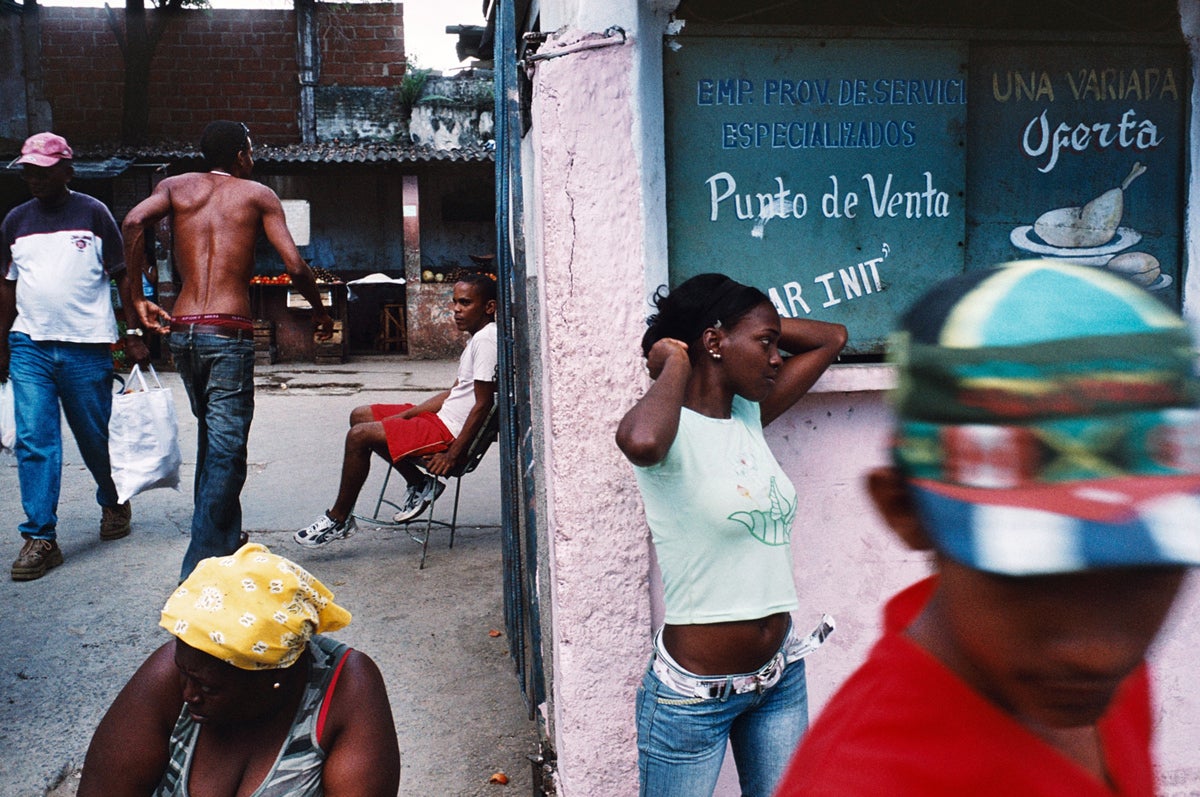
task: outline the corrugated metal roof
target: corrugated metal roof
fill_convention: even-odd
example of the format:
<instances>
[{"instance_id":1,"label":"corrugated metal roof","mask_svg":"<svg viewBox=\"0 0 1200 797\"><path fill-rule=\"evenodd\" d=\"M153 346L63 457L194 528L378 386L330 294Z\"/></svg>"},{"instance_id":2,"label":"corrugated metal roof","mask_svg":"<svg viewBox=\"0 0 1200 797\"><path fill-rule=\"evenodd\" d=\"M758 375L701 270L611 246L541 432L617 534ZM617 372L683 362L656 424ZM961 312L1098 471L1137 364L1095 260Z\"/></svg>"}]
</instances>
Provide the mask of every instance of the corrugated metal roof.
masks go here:
<instances>
[{"instance_id":1,"label":"corrugated metal roof","mask_svg":"<svg viewBox=\"0 0 1200 797\"><path fill-rule=\"evenodd\" d=\"M78 179L99 179L116 177L123 173L131 164L133 160L121 158L110 158L103 161L88 161L77 159L73 160L74 175Z\"/></svg>"},{"instance_id":2,"label":"corrugated metal roof","mask_svg":"<svg viewBox=\"0 0 1200 797\"><path fill-rule=\"evenodd\" d=\"M494 148L489 146L478 146L449 149L437 149L426 146L410 145L404 146L373 144L358 144L322 143L313 145L264 146L255 148L255 159L267 162L290 163L321 163L390 162L397 163L441 161L450 162L490 162L494 160Z\"/></svg>"},{"instance_id":3,"label":"corrugated metal roof","mask_svg":"<svg viewBox=\"0 0 1200 797\"><path fill-rule=\"evenodd\" d=\"M127 159L113 157L102 160L94 160L77 157L72 160L75 179L99 179L112 178L120 175L133 163L132 159ZM14 162L8 162L4 169L5 173L20 175L22 167Z\"/></svg>"},{"instance_id":4,"label":"corrugated metal roof","mask_svg":"<svg viewBox=\"0 0 1200 797\"><path fill-rule=\"evenodd\" d=\"M451 149L436 149L427 146L366 143L323 142L311 145L298 144L282 145L255 144L254 160L266 164L315 164L453 162L493 162L495 149L491 144ZM107 148L92 146L75 147L77 157L101 158L114 157L142 161L176 161L199 160L201 156L196 146L179 144L160 144L138 147Z\"/></svg>"}]
</instances>

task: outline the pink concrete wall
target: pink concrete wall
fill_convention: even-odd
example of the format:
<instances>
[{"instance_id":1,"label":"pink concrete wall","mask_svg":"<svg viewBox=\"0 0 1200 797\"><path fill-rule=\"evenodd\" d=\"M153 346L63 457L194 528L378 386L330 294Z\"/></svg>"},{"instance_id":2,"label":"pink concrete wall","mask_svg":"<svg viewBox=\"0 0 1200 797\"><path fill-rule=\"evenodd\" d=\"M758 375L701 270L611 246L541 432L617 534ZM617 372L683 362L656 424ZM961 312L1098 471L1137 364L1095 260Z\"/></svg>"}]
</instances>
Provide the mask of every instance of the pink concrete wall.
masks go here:
<instances>
[{"instance_id":1,"label":"pink concrete wall","mask_svg":"<svg viewBox=\"0 0 1200 797\"><path fill-rule=\"evenodd\" d=\"M1152 656L1155 675L1156 720L1160 797L1192 797L1200 793L1200 695L1196 687L1196 663L1200 656L1200 628L1194 619L1200 616L1200 573L1193 573L1183 593L1177 602ZM1200 263L1200 171L1192 160L1185 213L1186 269L1183 296L1184 314L1195 331L1200 329ZM1191 96L1190 136L1192 153L1200 152L1200 114L1195 112L1200 105L1200 5L1192 0L1179 0L1181 27L1190 53L1193 72Z\"/></svg>"},{"instance_id":2,"label":"pink concrete wall","mask_svg":"<svg viewBox=\"0 0 1200 797\"><path fill-rule=\"evenodd\" d=\"M634 698L650 650L650 632L660 617L648 536L632 471L612 442L616 423L649 384L637 344L644 329L645 275L643 240L646 221L631 128L634 113L628 81L632 54L629 46L600 49L539 64L534 82L534 171L542 212L527 231L538 238L543 295L545 394L549 447L545 461L551 570L554 736L562 795L635 794L637 781ZM829 379L804 403L770 428L771 443L803 495L794 543L799 591L804 608L796 613L796 623L813 625L826 610L838 618L839 632L811 662L810 689L814 708L824 703L876 636L878 608L884 597L924 574L923 558L899 549L875 521L858 484L863 471L882 458L887 419L880 393L856 392L853 378ZM736 789L724 782L718 794L736 794Z\"/></svg>"},{"instance_id":3,"label":"pink concrete wall","mask_svg":"<svg viewBox=\"0 0 1200 797\"><path fill-rule=\"evenodd\" d=\"M794 622L805 631L814 627L822 612L832 614L838 629L824 648L808 660L810 710L814 717L854 664L861 661L879 631L879 606L893 593L926 574L925 556L912 553L898 544L878 519L862 487L863 473L886 460L885 440L889 415L880 392L844 393L810 392L793 410L767 428L767 438L773 452L798 489L799 503L792 539L797 588L802 608L794 613Z\"/></svg>"},{"instance_id":4,"label":"pink concrete wall","mask_svg":"<svg viewBox=\"0 0 1200 797\"><path fill-rule=\"evenodd\" d=\"M629 468L613 443L614 427L640 387L644 369L634 356L643 300L642 233L645 222L638 200L640 188L633 142L629 78L632 47L610 47L538 64L534 91L535 171L544 214L526 234L540 237L546 327L543 342L547 436L553 439L545 463L554 628L553 640L554 738L563 795L636 794L637 777L633 701L648 649L650 621L647 534Z\"/></svg>"},{"instance_id":5,"label":"pink concrete wall","mask_svg":"<svg viewBox=\"0 0 1200 797\"><path fill-rule=\"evenodd\" d=\"M1155 697L1156 750L1159 769L1159 797L1193 797L1200 793L1200 697L1196 684L1196 664L1200 656L1200 629L1195 621L1200 614L1200 573L1192 572L1183 593L1175 605L1151 657L1154 675Z\"/></svg>"},{"instance_id":6,"label":"pink concrete wall","mask_svg":"<svg viewBox=\"0 0 1200 797\"><path fill-rule=\"evenodd\" d=\"M661 110L640 102L633 47L661 47L660 31L642 31L626 46L601 49L540 63L534 77L533 180L527 182L529 206L539 211L526 228L542 285L543 391L546 424L543 469L548 505L545 519L550 575L551 649L553 743L558 754L559 793L565 797L637 794L634 697L650 648L650 631L661 616L661 598L632 471L612 443L616 422L649 384L636 346L642 332L646 287L665 272L650 241L661 240L665 217L658 198L646 194L637 172L662 172L662 162L638 148L633 131L661 125ZM815 716L879 635L879 611L886 597L929 572L925 557L902 549L877 519L860 486L864 471L885 461L890 418L882 392L891 378L886 367L835 367L803 402L769 428L767 438L802 498L792 541L801 606L794 619L803 627L828 611L838 620L838 632L809 661L810 702ZM1151 657L1157 674L1156 719L1162 797L1200 794L1200 702L1192 677L1200 650L1200 585L1194 576ZM716 795L737 795L736 782L728 765ZM544 48L568 43L578 35L560 30ZM1192 185L1188 219L1197 215L1200 184ZM546 30L565 23L543 9ZM641 80L661 82L661 74L645 74Z\"/></svg>"}]
</instances>

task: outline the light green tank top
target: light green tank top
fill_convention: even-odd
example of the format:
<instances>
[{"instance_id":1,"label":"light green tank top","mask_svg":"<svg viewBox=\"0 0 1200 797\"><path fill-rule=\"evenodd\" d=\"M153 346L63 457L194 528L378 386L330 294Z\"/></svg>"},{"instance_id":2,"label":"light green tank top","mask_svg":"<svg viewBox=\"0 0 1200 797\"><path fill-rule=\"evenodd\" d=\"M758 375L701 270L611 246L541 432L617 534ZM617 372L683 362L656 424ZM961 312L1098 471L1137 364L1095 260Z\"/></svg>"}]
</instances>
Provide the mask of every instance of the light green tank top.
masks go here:
<instances>
[{"instance_id":1,"label":"light green tank top","mask_svg":"<svg viewBox=\"0 0 1200 797\"><path fill-rule=\"evenodd\" d=\"M790 540L797 504L797 493L763 439L760 406L735 395L730 419L713 419L683 408L676 437L665 459L650 467L634 467L662 574L667 624L699 624L756 619L798 607L793 575Z\"/></svg>"}]
</instances>

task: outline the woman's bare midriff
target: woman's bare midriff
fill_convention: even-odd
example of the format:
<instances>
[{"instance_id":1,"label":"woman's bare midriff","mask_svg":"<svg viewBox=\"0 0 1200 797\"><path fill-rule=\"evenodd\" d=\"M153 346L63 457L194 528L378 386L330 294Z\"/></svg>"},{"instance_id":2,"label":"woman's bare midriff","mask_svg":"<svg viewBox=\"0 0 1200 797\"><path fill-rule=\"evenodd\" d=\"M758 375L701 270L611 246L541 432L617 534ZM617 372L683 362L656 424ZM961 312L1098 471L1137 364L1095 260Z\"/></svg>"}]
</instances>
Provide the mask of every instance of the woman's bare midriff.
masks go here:
<instances>
[{"instance_id":1,"label":"woman's bare midriff","mask_svg":"<svg viewBox=\"0 0 1200 797\"><path fill-rule=\"evenodd\" d=\"M663 642L667 650L678 665L691 672L700 675L725 675L752 672L762 667L778 652L786 637L789 627L789 614L784 612L753 620L695 625L664 625Z\"/></svg>"}]
</instances>

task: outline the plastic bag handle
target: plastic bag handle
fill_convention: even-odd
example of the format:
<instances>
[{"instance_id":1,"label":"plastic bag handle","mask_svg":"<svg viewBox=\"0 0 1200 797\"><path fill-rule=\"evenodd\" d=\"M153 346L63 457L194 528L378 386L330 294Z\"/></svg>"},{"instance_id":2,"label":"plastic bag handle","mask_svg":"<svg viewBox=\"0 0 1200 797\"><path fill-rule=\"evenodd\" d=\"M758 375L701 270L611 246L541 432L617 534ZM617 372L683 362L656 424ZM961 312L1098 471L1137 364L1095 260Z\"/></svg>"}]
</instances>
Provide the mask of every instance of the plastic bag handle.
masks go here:
<instances>
[{"instance_id":1,"label":"plastic bag handle","mask_svg":"<svg viewBox=\"0 0 1200 797\"><path fill-rule=\"evenodd\" d=\"M142 372L140 365L135 363L132 368L129 375L129 381L136 377L141 388L141 392L148 392L150 388ZM163 389L161 382L153 366L148 363L147 367L156 389ZM125 380L122 380L122 392L126 392L124 389L126 384Z\"/></svg>"},{"instance_id":2,"label":"plastic bag handle","mask_svg":"<svg viewBox=\"0 0 1200 797\"><path fill-rule=\"evenodd\" d=\"M156 389L163 389L163 386L152 364L148 364L147 367L149 371L151 377L154 381Z\"/></svg>"}]
</instances>

